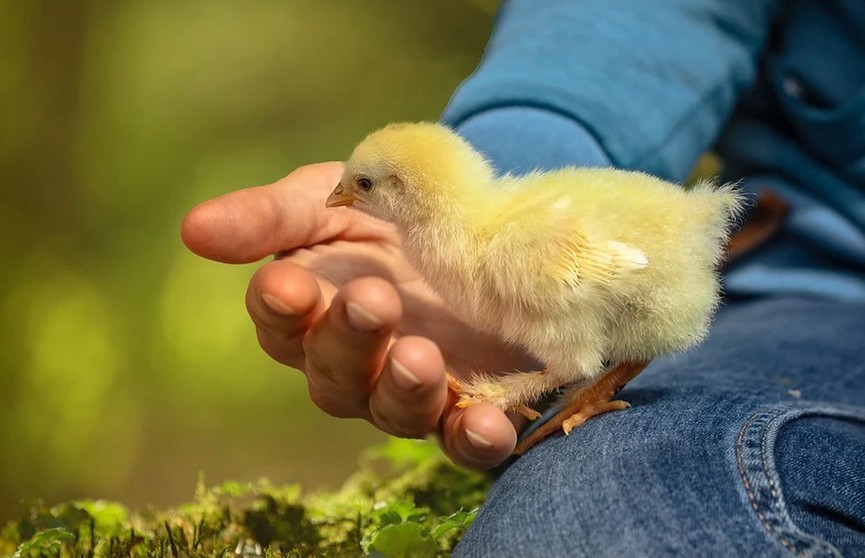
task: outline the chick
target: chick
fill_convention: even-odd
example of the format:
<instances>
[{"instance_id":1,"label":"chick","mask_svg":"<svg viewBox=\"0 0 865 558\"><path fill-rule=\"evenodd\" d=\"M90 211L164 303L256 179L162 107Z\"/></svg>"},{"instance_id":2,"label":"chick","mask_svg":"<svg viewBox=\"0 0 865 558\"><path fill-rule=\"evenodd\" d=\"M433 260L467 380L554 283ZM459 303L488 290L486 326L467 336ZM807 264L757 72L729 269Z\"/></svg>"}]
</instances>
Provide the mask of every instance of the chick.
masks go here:
<instances>
[{"instance_id":1,"label":"chick","mask_svg":"<svg viewBox=\"0 0 865 558\"><path fill-rule=\"evenodd\" d=\"M552 172L497 178L488 162L452 130L434 123L393 124L371 134L354 149L341 180L325 204L329 207L346 206L396 225L406 256L444 301L475 329L496 334L531 353L544 368L499 375L478 374L457 387L461 407L485 400L506 411L517 410L528 416L538 416L527 406L549 391L577 383L582 384L560 422L565 432L596 414L628 406L610 398L654 357L687 349L703 339L719 299L718 264L742 200L734 188L703 182L687 190L646 174L612 169L568 168Z\"/></svg>"}]
</instances>

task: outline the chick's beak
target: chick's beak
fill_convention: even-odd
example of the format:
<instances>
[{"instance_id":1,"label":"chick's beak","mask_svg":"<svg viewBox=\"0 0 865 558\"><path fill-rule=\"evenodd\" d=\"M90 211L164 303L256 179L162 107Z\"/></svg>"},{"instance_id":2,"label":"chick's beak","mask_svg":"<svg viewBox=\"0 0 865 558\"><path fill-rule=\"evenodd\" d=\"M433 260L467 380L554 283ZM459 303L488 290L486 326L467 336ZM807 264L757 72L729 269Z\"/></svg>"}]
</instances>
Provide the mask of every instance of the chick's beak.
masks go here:
<instances>
[{"instance_id":1,"label":"chick's beak","mask_svg":"<svg viewBox=\"0 0 865 558\"><path fill-rule=\"evenodd\" d=\"M331 207L352 206L356 200L356 196L345 187L340 182L326 200L326 207L331 208Z\"/></svg>"}]
</instances>

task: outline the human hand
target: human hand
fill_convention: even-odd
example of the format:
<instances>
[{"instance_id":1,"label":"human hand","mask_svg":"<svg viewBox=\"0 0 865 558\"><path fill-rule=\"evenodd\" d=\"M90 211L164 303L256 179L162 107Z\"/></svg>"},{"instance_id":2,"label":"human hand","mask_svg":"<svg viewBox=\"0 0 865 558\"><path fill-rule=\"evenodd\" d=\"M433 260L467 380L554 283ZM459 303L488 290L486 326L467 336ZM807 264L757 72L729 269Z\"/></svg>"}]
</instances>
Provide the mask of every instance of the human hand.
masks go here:
<instances>
[{"instance_id":1,"label":"human hand","mask_svg":"<svg viewBox=\"0 0 865 558\"><path fill-rule=\"evenodd\" d=\"M446 385L445 364L458 375L474 371L530 369L530 359L497 339L467 327L451 312L405 259L394 227L347 208L325 209L325 199L341 178L343 164L334 162L303 166L274 184L236 191L201 204L190 211L182 225L182 237L188 248L200 256L225 263L250 263L276 253L277 257L260 268L251 279L245 300L261 346L275 360L298 369L306 375L311 399L317 406L332 416L364 418L388 434L404 437L422 437L438 431L445 453L457 464L478 469L491 468L508 458L516 443L515 419L486 403L458 409Z\"/></svg>"}]
</instances>

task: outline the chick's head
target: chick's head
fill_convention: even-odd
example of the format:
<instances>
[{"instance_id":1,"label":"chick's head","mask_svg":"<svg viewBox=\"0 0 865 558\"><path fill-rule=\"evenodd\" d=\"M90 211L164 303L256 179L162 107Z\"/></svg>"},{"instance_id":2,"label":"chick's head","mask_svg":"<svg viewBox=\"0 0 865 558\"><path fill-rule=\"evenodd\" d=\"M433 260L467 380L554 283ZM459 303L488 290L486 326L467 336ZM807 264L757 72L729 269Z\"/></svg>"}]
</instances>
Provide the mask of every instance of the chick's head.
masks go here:
<instances>
[{"instance_id":1,"label":"chick's head","mask_svg":"<svg viewBox=\"0 0 865 558\"><path fill-rule=\"evenodd\" d=\"M485 187L492 175L489 165L466 141L445 126L429 123L392 124L369 135L354 150L346 165L341 181L326 201L328 207L349 206L375 217L398 224L412 224L472 202L470 198L473 191Z\"/></svg>"}]
</instances>

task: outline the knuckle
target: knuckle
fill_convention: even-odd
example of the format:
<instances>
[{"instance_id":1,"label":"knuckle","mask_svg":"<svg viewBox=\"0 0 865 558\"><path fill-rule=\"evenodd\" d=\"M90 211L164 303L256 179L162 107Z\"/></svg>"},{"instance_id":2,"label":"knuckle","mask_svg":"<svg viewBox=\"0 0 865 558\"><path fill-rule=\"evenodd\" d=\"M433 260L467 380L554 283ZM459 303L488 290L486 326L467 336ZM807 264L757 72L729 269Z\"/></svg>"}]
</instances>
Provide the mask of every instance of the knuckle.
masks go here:
<instances>
[{"instance_id":1,"label":"knuckle","mask_svg":"<svg viewBox=\"0 0 865 558\"><path fill-rule=\"evenodd\" d=\"M302 370L303 362L303 351L292 351L288 342L280 336L274 334L266 328L256 327L256 335L259 345L265 353L276 361Z\"/></svg>"},{"instance_id":2,"label":"knuckle","mask_svg":"<svg viewBox=\"0 0 865 558\"><path fill-rule=\"evenodd\" d=\"M412 417L407 419L404 417L400 419L391 418L376 409L372 408L370 411L372 422L380 429L389 434L402 438L409 438L420 439L424 438L433 431L435 425L429 425L422 419Z\"/></svg>"},{"instance_id":3,"label":"knuckle","mask_svg":"<svg viewBox=\"0 0 865 558\"><path fill-rule=\"evenodd\" d=\"M312 402L320 409L328 415L338 418L358 418L359 414L352 409L353 406L346 403L327 390L320 389L311 382L309 384L309 395Z\"/></svg>"},{"instance_id":4,"label":"knuckle","mask_svg":"<svg viewBox=\"0 0 865 558\"><path fill-rule=\"evenodd\" d=\"M318 377L325 380L330 384L336 387L342 384L340 380L341 375L332 364L331 364L324 358L308 343L304 343L304 352L306 359L306 369Z\"/></svg>"},{"instance_id":5,"label":"knuckle","mask_svg":"<svg viewBox=\"0 0 865 558\"><path fill-rule=\"evenodd\" d=\"M279 360L278 356L280 352L281 346L269 331L259 326L260 327L256 327L256 336L259 344L266 354L267 354L272 358Z\"/></svg>"},{"instance_id":6,"label":"knuckle","mask_svg":"<svg viewBox=\"0 0 865 558\"><path fill-rule=\"evenodd\" d=\"M246 309L251 320L256 327L276 331L283 320L267 307L258 294L250 292L246 297L245 302Z\"/></svg>"}]
</instances>

